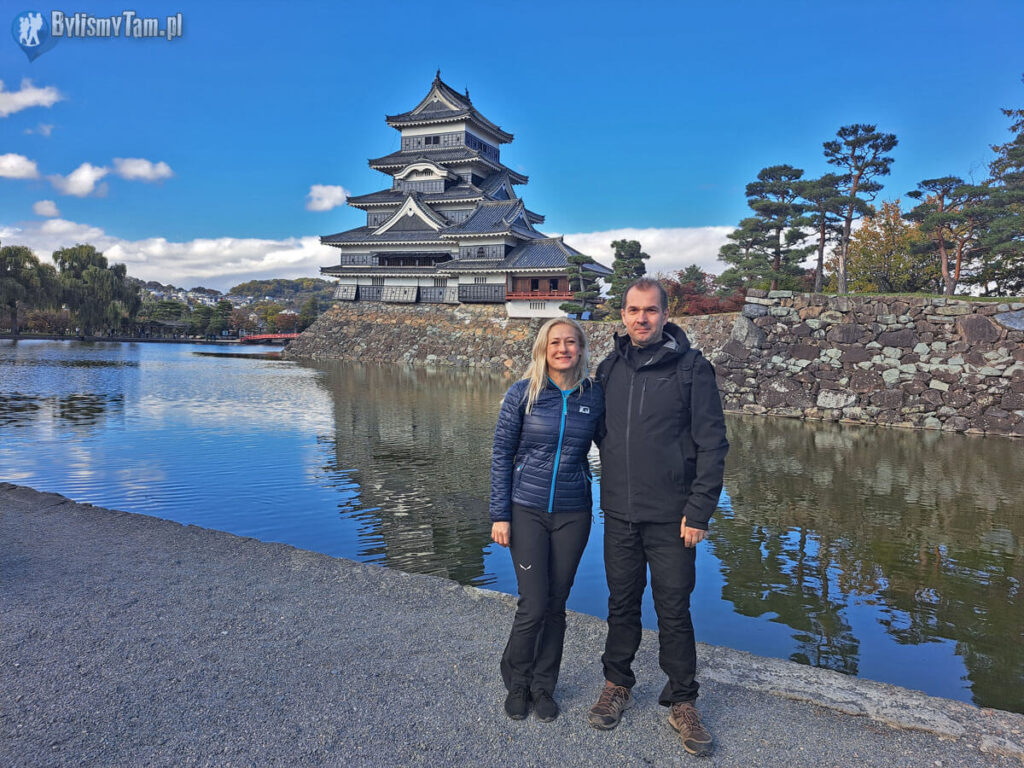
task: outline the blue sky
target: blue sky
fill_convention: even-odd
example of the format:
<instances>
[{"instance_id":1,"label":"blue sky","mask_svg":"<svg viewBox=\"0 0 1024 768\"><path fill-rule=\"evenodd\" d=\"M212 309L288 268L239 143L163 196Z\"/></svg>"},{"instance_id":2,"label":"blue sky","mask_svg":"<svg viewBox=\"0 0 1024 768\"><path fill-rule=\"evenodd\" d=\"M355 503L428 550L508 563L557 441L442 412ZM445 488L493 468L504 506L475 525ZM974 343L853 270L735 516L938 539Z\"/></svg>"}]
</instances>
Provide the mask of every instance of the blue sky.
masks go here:
<instances>
[{"instance_id":1,"label":"blue sky","mask_svg":"<svg viewBox=\"0 0 1024 768\"><path fill-rule=\"evenodd\" d=\"M866 121L899 137L881 199L901 198L922 179L950 174L983 178L992 145L1010 136L999 107L1024 107L1024 2L959 2L644 2L444 3L167 2L132 4L139 16L183 15L183 36L178 40L63 39L31 63L6 29L24 9L49 15L55 6L5 4L0 29L0 240L31 245L42 258L62 245L91 241L140 278L225 289L248 278L312 276L335 259L315 238L359 225L363 215L356 209L307 210L312 185L332 185L358 195L386 187L390 179L367 168L366 160L398 149L398 135L382 118L411 108L425 95L438 66L446 83L469 93L481 112L517 137L501 151L503 161L532 179L520 192L530 208L548 216L542 229L605 261L614 237L635 236L654 257L649 270L673 270L695 261L713 272L723 235L746 214L744 187L763 166L788 162L815 176L827 171L820 147L843 124ZM90 3L59 7L66 14L117 15L124 4Z\"/></svg>"}]
</instances>

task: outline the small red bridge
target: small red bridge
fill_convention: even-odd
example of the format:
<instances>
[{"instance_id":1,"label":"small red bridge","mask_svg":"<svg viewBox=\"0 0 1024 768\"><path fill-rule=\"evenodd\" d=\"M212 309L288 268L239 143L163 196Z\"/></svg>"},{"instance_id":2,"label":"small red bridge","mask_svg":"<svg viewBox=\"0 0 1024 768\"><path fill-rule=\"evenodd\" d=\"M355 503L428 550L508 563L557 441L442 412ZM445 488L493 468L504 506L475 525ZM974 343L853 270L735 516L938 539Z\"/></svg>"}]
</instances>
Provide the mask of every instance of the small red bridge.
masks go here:
<instances>
[{"instance_id":1,"label":"small red bridge","mask_svg":"<svg viewBox=\"0 0 1024 768\"><path fill-rule=\"evenodd\" d=\"M298 333L271 333L266 334L260 334L248 335L239 339L239 343L287 343L301 335Z\"/></svg>"}]
</instances>

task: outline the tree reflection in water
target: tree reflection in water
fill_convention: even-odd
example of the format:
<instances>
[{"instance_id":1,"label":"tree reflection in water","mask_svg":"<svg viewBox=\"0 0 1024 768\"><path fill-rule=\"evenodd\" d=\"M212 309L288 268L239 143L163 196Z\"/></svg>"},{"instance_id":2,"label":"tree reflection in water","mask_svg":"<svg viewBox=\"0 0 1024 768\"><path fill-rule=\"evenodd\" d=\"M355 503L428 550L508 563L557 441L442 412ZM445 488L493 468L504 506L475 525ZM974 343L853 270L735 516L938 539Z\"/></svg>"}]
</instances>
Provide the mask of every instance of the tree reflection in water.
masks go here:
<instances>
[{"instance_id":1,"label":"tree reflection in water","mask_svg":"<svg viewBox=\"0 0 1024 768\"><path fill-rule=\"evenodd\" d=\"M336 430L332 439L336 465L323 468L325 476L359 491L356 495L344 494L340 512L363 522L360 559L411 572L429 573L480 586L493 583L495 577L484 572L484 550L490 543L490 524L487 508L491 443L496 415L510 380L489 374L429 370L409 367L319 363L321 385L330 391L334 405Z\"/></svg>"},{"instance_id":2,"label":"tree reflection in water","mask_svg":"<svg viewBox=\"0 0 1024 768\"><path fill-rule=\"evenodd\" d=\"M1024 568L1024 515L1021 502L1024 455L1021 443L1007 439L805 423L775 419L729 418L731 452L726 476L733 510L719 512L710 540L724 577L723 595L742 616L766 616L792 628L797 645L791 659L856 674L861 650L847 615L851 606L873 606L877 620L897 643L909 645L952 640L965 664L976 703L1024 712L1024 612L1020 603Z\"/></svg>"}]
</instances>

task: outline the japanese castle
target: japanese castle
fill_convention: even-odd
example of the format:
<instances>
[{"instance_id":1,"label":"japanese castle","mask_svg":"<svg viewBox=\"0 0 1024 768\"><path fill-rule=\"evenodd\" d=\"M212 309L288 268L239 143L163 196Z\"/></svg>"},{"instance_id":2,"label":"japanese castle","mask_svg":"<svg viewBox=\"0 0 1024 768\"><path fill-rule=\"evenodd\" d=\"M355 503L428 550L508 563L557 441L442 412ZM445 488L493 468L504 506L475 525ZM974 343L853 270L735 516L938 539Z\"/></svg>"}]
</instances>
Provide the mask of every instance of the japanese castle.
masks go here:
<instances>
[{"instance_id":1,"label":"japanese castle","mask_svg":"<svg viewBox=\"0 0 1024 768\"><path fill-rule=\"evenodd\" d=\"M425 98L411 111L386 117L387 124L401 133L401 150L369 161L370 167L392 177L390 188L348 199L347 204L367 212L366 225L321 238L321 243L340 249L340 264L322 268L320 273L338 278L336 300L447 304L477 303L504 304L509 317L552 317L564 314L558 307L572 298L572 290L578 290L578 267L567 261L570 255L582 256L560 237L550 237L535 229L545 218L527 208L514 187L527 184L529 178L501 164L500 147L514 138L477 111L467 93L461 95L441 80L439 70ZM582 267L593 277L608 277L612 270L592 261Z\"/></svg>"}]
</instances>

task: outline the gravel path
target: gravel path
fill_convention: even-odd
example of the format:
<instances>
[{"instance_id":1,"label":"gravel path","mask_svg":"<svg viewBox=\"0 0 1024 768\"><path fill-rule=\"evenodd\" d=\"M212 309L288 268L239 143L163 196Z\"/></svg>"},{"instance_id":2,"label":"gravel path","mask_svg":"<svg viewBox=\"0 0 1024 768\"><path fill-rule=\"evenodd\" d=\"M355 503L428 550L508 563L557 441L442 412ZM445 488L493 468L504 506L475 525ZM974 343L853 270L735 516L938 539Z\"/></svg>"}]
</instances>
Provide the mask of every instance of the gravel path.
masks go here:
<instances>
[{"instance_id":1,"label":"gravel path","mask_svg":"<svg viewBox=\"0 0 1024 768\"><path fill-rule=\"evenodd\" d=\"M50 766L661 766L690 764L655 699L663 681L656 664L656 635L646 631L638 661L637 705L611 733L588 727L585 715L601 684L602 620L571 613L558 698L564 714L551 724L506 719L497 663L515 610L512 599L428 576L416 576L149 517L101 509L9 484L0 484L0 766ZM719 744L715 756L698 762L710 766L1020 766L1024 760L1024 717L975 707L784 662L701 645L702 711Z\"/></svg>"}]
</instances>

